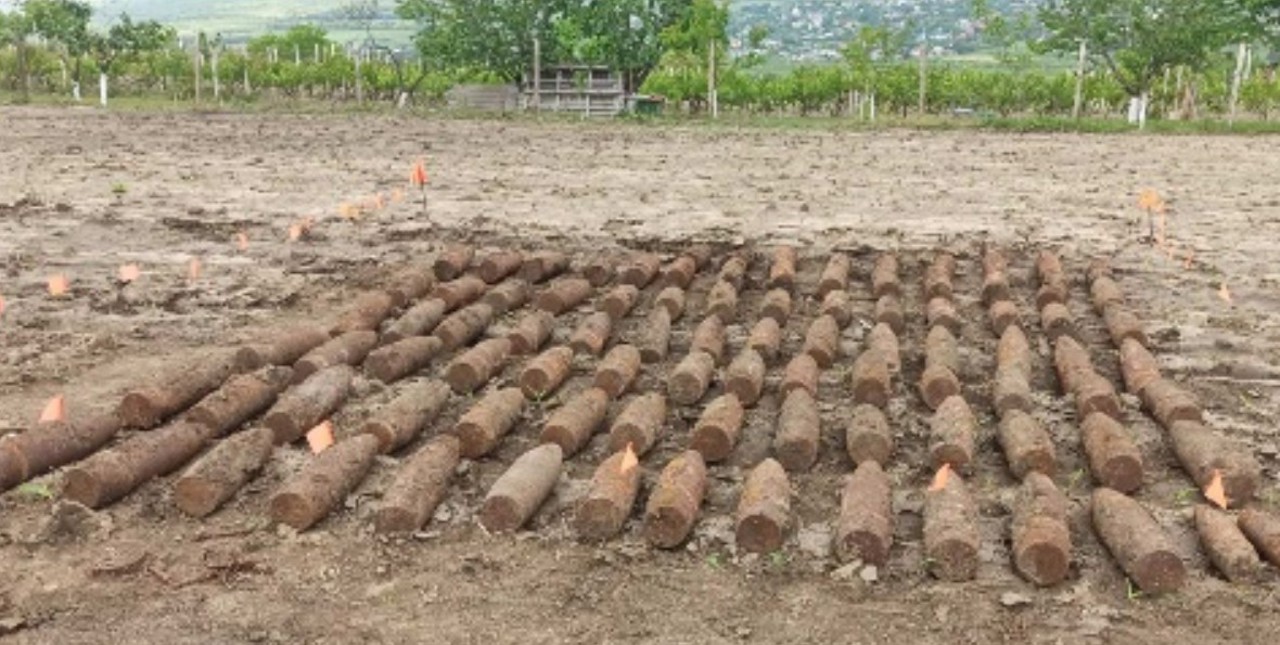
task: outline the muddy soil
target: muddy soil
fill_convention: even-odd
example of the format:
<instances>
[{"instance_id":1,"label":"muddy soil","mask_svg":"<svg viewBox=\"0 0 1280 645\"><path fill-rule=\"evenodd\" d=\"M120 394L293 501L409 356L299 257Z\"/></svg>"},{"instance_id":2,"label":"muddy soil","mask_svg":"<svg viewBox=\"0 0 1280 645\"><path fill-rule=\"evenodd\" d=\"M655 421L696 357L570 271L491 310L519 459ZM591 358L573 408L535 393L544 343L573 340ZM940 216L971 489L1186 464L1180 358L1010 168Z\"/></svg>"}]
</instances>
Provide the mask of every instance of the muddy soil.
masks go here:
<instances>
[{"instance_id":1,"label":"muddy soil","mask_svg":"<svg viewBox=\"0 0 1280 645\"><path fill-rule=\"evenodd\" d=\"M1170 535L1190 574L1185 590L1160 598L1136 594L1088 525L1090 482L1072 402L1060 394L1034 304L1036 252L1057 249L1072 280L1071 309L1099 373L1121 386L1117 354L1084 286L1088 260L1107 255L1133 309L1145 321L1163 370L1199 396L1211 427L1250 446L1265 470L1258 506L1280 512L1280 269L1280 157L1266 138L1031 135L908 132L832 133L362 117L205 114L108 114L93 110L3 109L0 132L0 434L29 429L50 397L65 393L70 415L110 408L138 377L244 344L297 321L332 321L352 299L406 265L430 261L447 243L466 242L483 249L563 250L581 267L602 252L649 248L670 257L697 241L714 244L719 258L737 247L753 258L727 338L735 354L760 316L772 244L791 243L801 250L794 312L783 329L782 358L769 366L765 396L747 414L743 437L729 460L711 467L708 494L692 538L677 551L655 551L643 541L637 507L619 539L595 547L573 539L573 508L609 447L603 433L568 461L556 490L522 533L490 536L475 521L484 494L512 460L534 445L548 413L591 382L597 359L580 356L562 395L533 403L494 455L461 465L447 498L425 529L404 539L373 535L370 514L404 459L480 397L455 396L423 439L378 462L341 509L302 535L268 522L270 496L310 458L304 446L278 447L266 469L221 510L201 521L183 516L171 502L173 475L149 483L97 513L61 500L59 471L0 496L0 639L34 643L379 642L857 642L1272 642L1280 638L1280 578L1274 567L1255 584L1231 585L1214 572L1195 534L1192 505L1200 499L1156 423L1126 395L1124 415L1149 467L1138 499ZM1014 295L1036 354L1033 383L1038 417L1053 436L1076 549L1067 582L1038 590L1011 569L1008 539L1016 485L997 443L990 389L996 343L981 302L982 250L989 244L1010 250ZM963 390L982 427L968 486L976 498L982 544L976 581L944 584L928 574L921 532L930 412L917 393L927 327L920 284L933 249L956 252ZM878 570L839 563L830 551L843 477L853 470L842 444L851 409L848 372L874 316L868 276L878 254L900 252L907 322L889 416L899 444L887 469L894 488L895 540L889 563ZM733 514L747 470L770 454L782 370L816 315L819 274L834 249L851 255L855 322L842 333L842 357L821 378L822 446L812 471L792 475L794 524L783 551L761 557L738 552L733 541ZM716 276L710 268L694 280L666 362L645 366L630 397L657 389L686 352ZM643 459L642 501L665 464L683 450L701 409L724 389L718 381L698 405L672 408L663 439ZM341 438L403 388L359 379L352 400L333 418ZM1154 188L1169 203L1158 246L1136 201L1142 188ZM649 286L610 344L637 338L658 290ZM583 306L557 319L553 342L563 343L609 289L604 286ZM430 178L426 213L406 178L418 158L426 158ZM489 387L513 384L524 358L511 361ZM67 297L50 298L46 282L59 273L70 281ZM138 264L142 277L126 285L116 277L121 264ZM509 328L528 308L495 320L490 336ZM291 226L310 220L299 240L289 241ZM444 359L414 378L443 375Z\"/></svg>"}]
</instances>

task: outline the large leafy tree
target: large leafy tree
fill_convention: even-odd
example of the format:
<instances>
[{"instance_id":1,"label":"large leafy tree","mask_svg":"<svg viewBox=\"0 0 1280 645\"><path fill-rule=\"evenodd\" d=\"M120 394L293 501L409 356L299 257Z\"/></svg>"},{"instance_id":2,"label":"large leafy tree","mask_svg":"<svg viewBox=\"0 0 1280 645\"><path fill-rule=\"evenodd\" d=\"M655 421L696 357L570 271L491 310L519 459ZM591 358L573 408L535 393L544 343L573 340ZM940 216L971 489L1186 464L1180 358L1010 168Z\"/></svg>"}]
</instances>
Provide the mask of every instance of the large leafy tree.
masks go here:
<instances>
[{"instance_id":1,"label":"large leafy tree","mask_svg":"<svg viewBox=\"0 0 1280 645\"><path fill-rule=\"evenodd\" d=\"M100 101L105 106L107 102L108 80L113 66L118 60L164 49L176 39L176 30L155 21L135 21L127 14L122 14L119 21L110 27L106 33L95 33L91 36L90 51L98 66L100 85Z\"/></svg>"},{"instance_id":2,"label":"large leafy tree","mask_svg":"<svg viewBox=\"0 0 1280 645\"><path fill-rule=\"evenodd\" d=\"M56 45L63 64L71 68L71 76L76 84L78 99L78 92L82 58L91 51L92 39L89 24L93 11L91 6L86 2L75 0L28 0L24 8L36 33L50 43Z\"/></svg>"}]
</instances>

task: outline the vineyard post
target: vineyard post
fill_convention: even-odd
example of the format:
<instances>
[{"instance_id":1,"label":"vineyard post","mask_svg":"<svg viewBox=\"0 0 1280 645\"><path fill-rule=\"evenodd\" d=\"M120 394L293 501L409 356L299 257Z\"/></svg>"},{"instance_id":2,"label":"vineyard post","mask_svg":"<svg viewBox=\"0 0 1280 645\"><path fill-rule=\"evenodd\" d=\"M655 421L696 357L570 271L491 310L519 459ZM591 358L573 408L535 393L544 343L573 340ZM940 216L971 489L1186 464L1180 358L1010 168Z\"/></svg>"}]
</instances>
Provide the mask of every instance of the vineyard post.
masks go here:
<instances>
[{"instance_id":1,"label":"vineyard post","mask_svg":"<svg viewBox=\"0 0 1280 645\"><path fill-rule=\"evenodd\" d=\"M708 82L708 103L712 119L718 119L718 106L716 70L716 43L714 39L710 42L709 53Z\"/></svg>"},{"instance_id":2,"label":"vineyard post","mask_svg":"<svg viewBox=\"0 0 1280 645\"><path fill-rule=\"evenodd\" d=\"M294 44L294 50L295 66L301 66L301 58L300 47L298 44Z\"/></svg>"},{"instance_id":3,"label":"vineyard post","mask_svg":"<svg viewBox=\"0 0 1280 645\"><path fill-rule=\"evenodd\" d=\"M243 82L245 95L248 96L252 94L252 89L249 72L250 62L250 57L246 54L243 72Z\"/></svg>"},{"instance_id":4,"label":"vineyard post","mask_svg":"<svg viewBox=\"0 0 1280 645\"><path fill-rule=\"evenodd\" d=\"M1087 41L1083 39L1080 42L1076 73L1072 118L1079 119L1081 115L1083 98L1085 66L1087 58Z\"/></svg>"},{"instance_id":5,"label":"vineyard post","mask_svg":"<svg viewBox=\"0 0 1280 645\"><path fill-rule=\"evenodd\" d=\"M219 52L216 46L211 53L211 68L214 96L215 102L221 103L221 88L218 68L219 58Z\"/></svg>"},{"instance_id":6,"label":"vineyard post","mask_svg":"<svg viewBox=\"0 0 1280 645\"><path fill-rule=\"evenodd\" d=\"M1237 49L1236 64L1233 75L1230 96L1229 125L1233 126L1237 117L1238 104L1248 46L1246 42L1240 42Z\"/></svg>"},{"instance_id":7,"label":"vineyard post","mask_svg":"<svg viewBox=\"0 0 1280 645\"><path fill-rule=\"evenodd\" d=\"M541 102L541 46L539 37L535 34L533 38L533 109L535 113L540 112Z\"/></svg>"},{"instance_id":8,"label":"vineyard post","mask_svg":"<svg viewBox=\"0 0 1280 645\"><path fill-rule=\"evenodd\" d=\"M922 45L919 66L918 112L923 116L926 112L927 102L928 81L927 72L929 51L927 37Z\"/></svg>"},{"instance_id":9,"label":"vineyard post","mask_svg":"<svg viewBox=\"0 0 1280 645\"><path fill-rule=\"evenodd\" d=\"M202 91L202 63L203 55L197 45L193 58L193 67L195 79L195 102L200 104Z\"/></svg>"},{"instance_id":10,"label":"vineyard post","mask_svg":"<svg viewBox=\"0 0 1280 645\"><path fill-rule=\"evenodd\" d=\"M363 105L364 98L361 68L361 51L358 49L354 51L356 95L358 105Z\"/></svg>"},{"instance_id":11,"label":"vineyard post","mask_svg":"<svg viewBox=\"0 0 1280 645\"><path fill-rule=\"evenodd\" d=\"M318 65L321 61L321 50L320 45L318 42L314 44L313 61Z\"/></svg>"}]
</instances>

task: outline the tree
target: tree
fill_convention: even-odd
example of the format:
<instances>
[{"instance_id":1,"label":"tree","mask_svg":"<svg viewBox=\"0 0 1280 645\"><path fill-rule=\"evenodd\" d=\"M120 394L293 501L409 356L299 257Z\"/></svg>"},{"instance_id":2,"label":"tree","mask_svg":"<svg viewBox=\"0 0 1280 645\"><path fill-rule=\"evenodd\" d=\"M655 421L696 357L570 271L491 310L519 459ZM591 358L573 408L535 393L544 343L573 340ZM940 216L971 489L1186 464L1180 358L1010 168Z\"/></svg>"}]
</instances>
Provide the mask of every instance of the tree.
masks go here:
<instances>
[{"instance_id":1,"label":"tree","mask_svg":"<svg viewBox=\"0 0 1280 645\"><path fill-rule=\"evenodd\" d=\"M1045 50L1076 52L1082 40L1087 43L1090 56L1108 68L1116 80L1130 96L1130 121L1144 123L1152 84L1168 69L1183 66L1196 71L1203 69L1213 54L1236 39L1241 31L1240 14L1232 7L1241 0L1047 0L1041 7L1040 16L1048 35L1038 44Z\"/></svg>"},{"instance_id":2,"label":"tree","mask_svg":"<svg viewBox=\"0 0 1280 645\"><path fill-rule=\"evenodd\" d=\"M664 29L659 37L664 51L656 68L641 88L644 92L662 95L677 101L703 102L711 99L708 82L713 71L711 67L711 47L716 47L716 73L727 66L728 36L728 4L718 4L715 0L694 0L680 17Z\"/></svg>"},{"instance_id":3,"label":"tree","mask_svg":"<svg viewBox=\"0 0 1280 645\"><path fill-rule=\"evenodd\" d=\"M315 60L317 50L327 50L331 43L324 28L310 24L300 24L292 27L283 34L270 34L251 39L247 46L250 54L256 56L265 56L273 49L279 52L284 52L285 56L292 57L296 54L299 60Z\"/></svg>"},{"instance_id":4,"label":"tree","mask_svg":"<svg viewBox=\"0 0 1280 645\"><path fill-rule=\"evenodd\" d=\"M0 45L14 45L16 52L16 64L13 81L22 102L29 100L30 82L28 40L34 33L34 24L24 6L20 6L18 10L5 14L0 14Z\"/></svg>"},{"instance_id":5,"label":"tree","mask_svg":"<svg viewBox=\"0 0 1280 645\"><path fill-rule=\"evenodd\" d=\"M91 42L89 24L93 11L89 3L76 0L28 0L24 8L31 21L34 32L50 43L58 46L58 52L64 71L70 66L74 97L80 100L80 74L82 57L89 53Z\"/></svg>"},{"instance_id":6,"label":"tree","mask_svg":"<svg viewBox=\"0 0 1280 645\"><path fill-rule=\"evenodd\" d=\"M112 67L119 59L162 50L176 38L176 31L172 28L155 21L134 22L128 14L122 14L118 23L110 27L106 34L92 33L90 50L98 66L99 76L100 101L103 106L107 106L108 90L108 81Z\"/></svg>"}]
</instances>

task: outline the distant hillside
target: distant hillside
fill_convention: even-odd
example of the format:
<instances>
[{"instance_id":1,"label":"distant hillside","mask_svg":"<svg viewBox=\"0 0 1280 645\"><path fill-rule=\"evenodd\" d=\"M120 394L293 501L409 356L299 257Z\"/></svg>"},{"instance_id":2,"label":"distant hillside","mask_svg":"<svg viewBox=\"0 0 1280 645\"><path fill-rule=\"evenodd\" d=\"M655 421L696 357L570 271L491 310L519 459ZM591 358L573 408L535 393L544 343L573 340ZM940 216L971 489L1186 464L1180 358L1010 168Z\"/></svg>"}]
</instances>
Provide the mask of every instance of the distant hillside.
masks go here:
<instances>
[{"instance_id":1,"label":"distant hillside","mask_svg":"<svg viewBox=\"0 0 1280 645\"><path fill-rule=\"evenodd\" d=\"M189 35L201 31L211 34L221 33L228 42L238 42L263 33L280 32L298 24L314 23L325 27L337 41L354 40L361 35L362 26L346 17L343 10L352 0L89 0L95 7L97 21L108 24L123 12L139 19L153 19L176 27L182 35ZM379 39L407 44L414 30L412 24L398 20L394 14L395 0L383 0L379 5L380 18L373 25Z\"/></svg>"}]
</instances>

